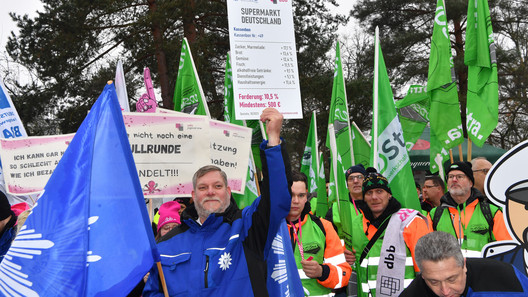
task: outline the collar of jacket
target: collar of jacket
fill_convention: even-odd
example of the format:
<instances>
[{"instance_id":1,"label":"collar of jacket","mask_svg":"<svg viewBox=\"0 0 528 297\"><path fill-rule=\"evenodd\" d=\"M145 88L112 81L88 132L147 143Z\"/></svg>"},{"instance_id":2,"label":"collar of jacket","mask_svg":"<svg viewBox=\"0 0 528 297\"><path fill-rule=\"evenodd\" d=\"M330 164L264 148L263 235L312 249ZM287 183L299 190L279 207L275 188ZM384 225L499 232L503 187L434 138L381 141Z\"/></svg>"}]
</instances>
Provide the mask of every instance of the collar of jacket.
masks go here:
<instances>
[{"instance_id":1,"label":"collar of jacket","mask_svg":"<svg viewBox=\"0 0 528 297\"><path fill-rule=\"evenodd\" d=\"M441 200L441 204L442 204L448 207L459 207L457 208L464 209L464 205L468 205L470 204L477 199L480 201L482 201L487 198L477 189L473 187L472 186L470 195L466 202L461 204L457 204L450 194L449 191L442 196Z\"/></svg>"},{"instance_id":2,"label":"collar of jacket","mask_svg":"<svg viewBox=\"0 0 528 297\"><path fill-rule=\"evenodd\" d=\"M190 228L194 230L198 230L203 227L209 228L218 224L225 222L230 224L237 219L241 217L241 212L232 196L231 196L230 200L230 204L224 213L215 213L214 216L215 218L222 217L222 220L209 220L206 225L199 225L196 221L198 218L198 216L194 203L193 203L182 212L181 217L182 224L171 230L164 236L159 239L158 243L169 239L176 235L184 232Z\"/></svg>"},{"instance_id":3,"label":"collar of jacket","mask_svg":"<svg viewBox=\"0 0 528 297\"><path fill-rule=\"evenodd\" d=\"M377 228L379 228L379 227L383 221L394 213L396 213L400 208L401 210L401 205L399 201L394 197L391 197L387 206L383 213L378 217L376 219L368 206L364 208L364 215L367 220L370 221L371 224Z\"/></svg>"}]
</instances>

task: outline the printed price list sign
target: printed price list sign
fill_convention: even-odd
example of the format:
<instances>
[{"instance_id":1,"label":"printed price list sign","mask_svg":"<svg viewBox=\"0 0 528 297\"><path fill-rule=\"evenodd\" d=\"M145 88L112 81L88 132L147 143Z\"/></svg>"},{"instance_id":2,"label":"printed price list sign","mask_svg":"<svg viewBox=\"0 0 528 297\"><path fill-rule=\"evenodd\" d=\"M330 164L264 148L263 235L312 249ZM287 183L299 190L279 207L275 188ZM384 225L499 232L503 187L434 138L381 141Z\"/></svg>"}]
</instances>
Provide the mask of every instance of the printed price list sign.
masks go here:
<instances>
[{"instance_id":1,"label":"printed price list sign","mask_svg":"<svg viewBox=\"0 0 528 297\"><path fill-rule=\"evenodd\" d=\"M235 118L240 119L258 119L263 109L270 107L277 108L286 118L295 119L302 118L302 110L299 83L291 0L228 0L228 14L235 109Z\"/></svg>"}]
</instances>

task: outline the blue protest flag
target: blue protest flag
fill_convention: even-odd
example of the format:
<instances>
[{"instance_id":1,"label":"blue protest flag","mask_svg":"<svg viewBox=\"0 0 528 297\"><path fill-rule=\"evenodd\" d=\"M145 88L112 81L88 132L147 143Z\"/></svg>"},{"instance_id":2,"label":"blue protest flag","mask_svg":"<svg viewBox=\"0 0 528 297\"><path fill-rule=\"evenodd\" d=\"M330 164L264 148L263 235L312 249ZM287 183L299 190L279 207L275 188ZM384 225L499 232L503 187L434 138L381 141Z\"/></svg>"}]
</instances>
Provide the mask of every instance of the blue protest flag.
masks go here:
<instances>
[{"instance_id":1,"label":"blue protest flag","mask_svg":"<svg viewBox=\"0 0 528 297\"><path fill-rule=\"evenodd\" d=\"M43 196L36 203L23 228L0 264L0 292L7 296L92 296L124 296L136 286L146 273L159 258L150 225L141 188L132 155L114 85L107 85L79 129L46 185Z\"/></svg>"},{"instance_id":2,"label":"blue protest flag","mask_svg":"<svg viewBox=\"0 0 528 297\"><path fill-rule=\"evenodd\" d=\"M276 236L273 241L267 260L268 275L267 286L269 296L301 297L304 296L304 290L299 275L290 241L290 238L285 219L283 219Z\"/></svg>"}]
</instances>

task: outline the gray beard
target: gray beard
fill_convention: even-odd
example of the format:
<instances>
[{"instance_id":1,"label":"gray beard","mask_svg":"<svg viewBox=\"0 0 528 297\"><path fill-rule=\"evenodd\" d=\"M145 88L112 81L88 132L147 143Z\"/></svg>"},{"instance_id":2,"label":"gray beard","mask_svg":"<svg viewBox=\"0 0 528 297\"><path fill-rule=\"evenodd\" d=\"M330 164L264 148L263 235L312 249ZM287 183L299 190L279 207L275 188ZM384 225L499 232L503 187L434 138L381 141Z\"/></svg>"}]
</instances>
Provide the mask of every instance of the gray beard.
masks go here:
<instances>
[{"instance_id":1,"label":"gray beard","mask_svg":"<svg viewBox=\"0 0 528 297\"><path fill-rule=\"evenodd\" d=\"M471 189L457 188L456 189L450 188L449 191L452 197L457 196L464 196L469 194Z\"/></svg>"},{"instance_id":2,"label":"gray beard","mask_svg":"<svg viewBox=\"0 0 528 297\"><path fill-rule=\"evenodd\" d=\"M230 200L229 202L225 205L220 206L220 208L215 211L207 210L203 208L197 202L195 205L196 210L199 218L203 218L204 220L205 221L209 216L210 215L214 213L220 213L225 212L225 211L229 205Z\"/></svg>"}]
</instances>

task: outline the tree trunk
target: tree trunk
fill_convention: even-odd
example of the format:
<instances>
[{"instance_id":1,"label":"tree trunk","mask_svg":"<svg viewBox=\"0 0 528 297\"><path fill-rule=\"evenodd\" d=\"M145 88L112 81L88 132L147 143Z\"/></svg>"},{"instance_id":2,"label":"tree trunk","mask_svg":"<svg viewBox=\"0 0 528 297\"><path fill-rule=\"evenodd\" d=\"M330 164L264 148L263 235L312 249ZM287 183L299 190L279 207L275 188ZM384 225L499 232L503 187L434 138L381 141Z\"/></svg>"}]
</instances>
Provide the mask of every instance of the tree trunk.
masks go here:
<instances>
[{"instance_id":1,"label":"tree trunk","mask_svg":"<svg viewBox=\"0 0 528 297\"><path fill-rule=\"evenodd\" d=\"M460 61L459 67L457 67L456 71L458 79L459 91L459 98L461 105L461 117L463 129L464 137L468 136L466 125L466 113L467 93L468 73L468 69L464 62L464 41L462 35L462 30L461 23L460 19L454 19L454 24L455 46L454 46L456 53L458 62Z\"/></svg>"},{"instance_id":2,"label":"tree trunk","mask_svg":"<svg viewBox=\"0 0 528 297\"><path fill-rule=\"evenodd\" d=\"M153 22L151 26L151 30L153 37L155 50L155 54L157 63L157 70L159 77L163 107L169 109L173 109L173 101L169 94L169 78L167 66L166 56L164 51L163 40L163 32L160 25L157 17L152 17ZM155 14L157 10L157 5L156 0L148 0L149 14Z\"/></svg>"}]
</instances>

